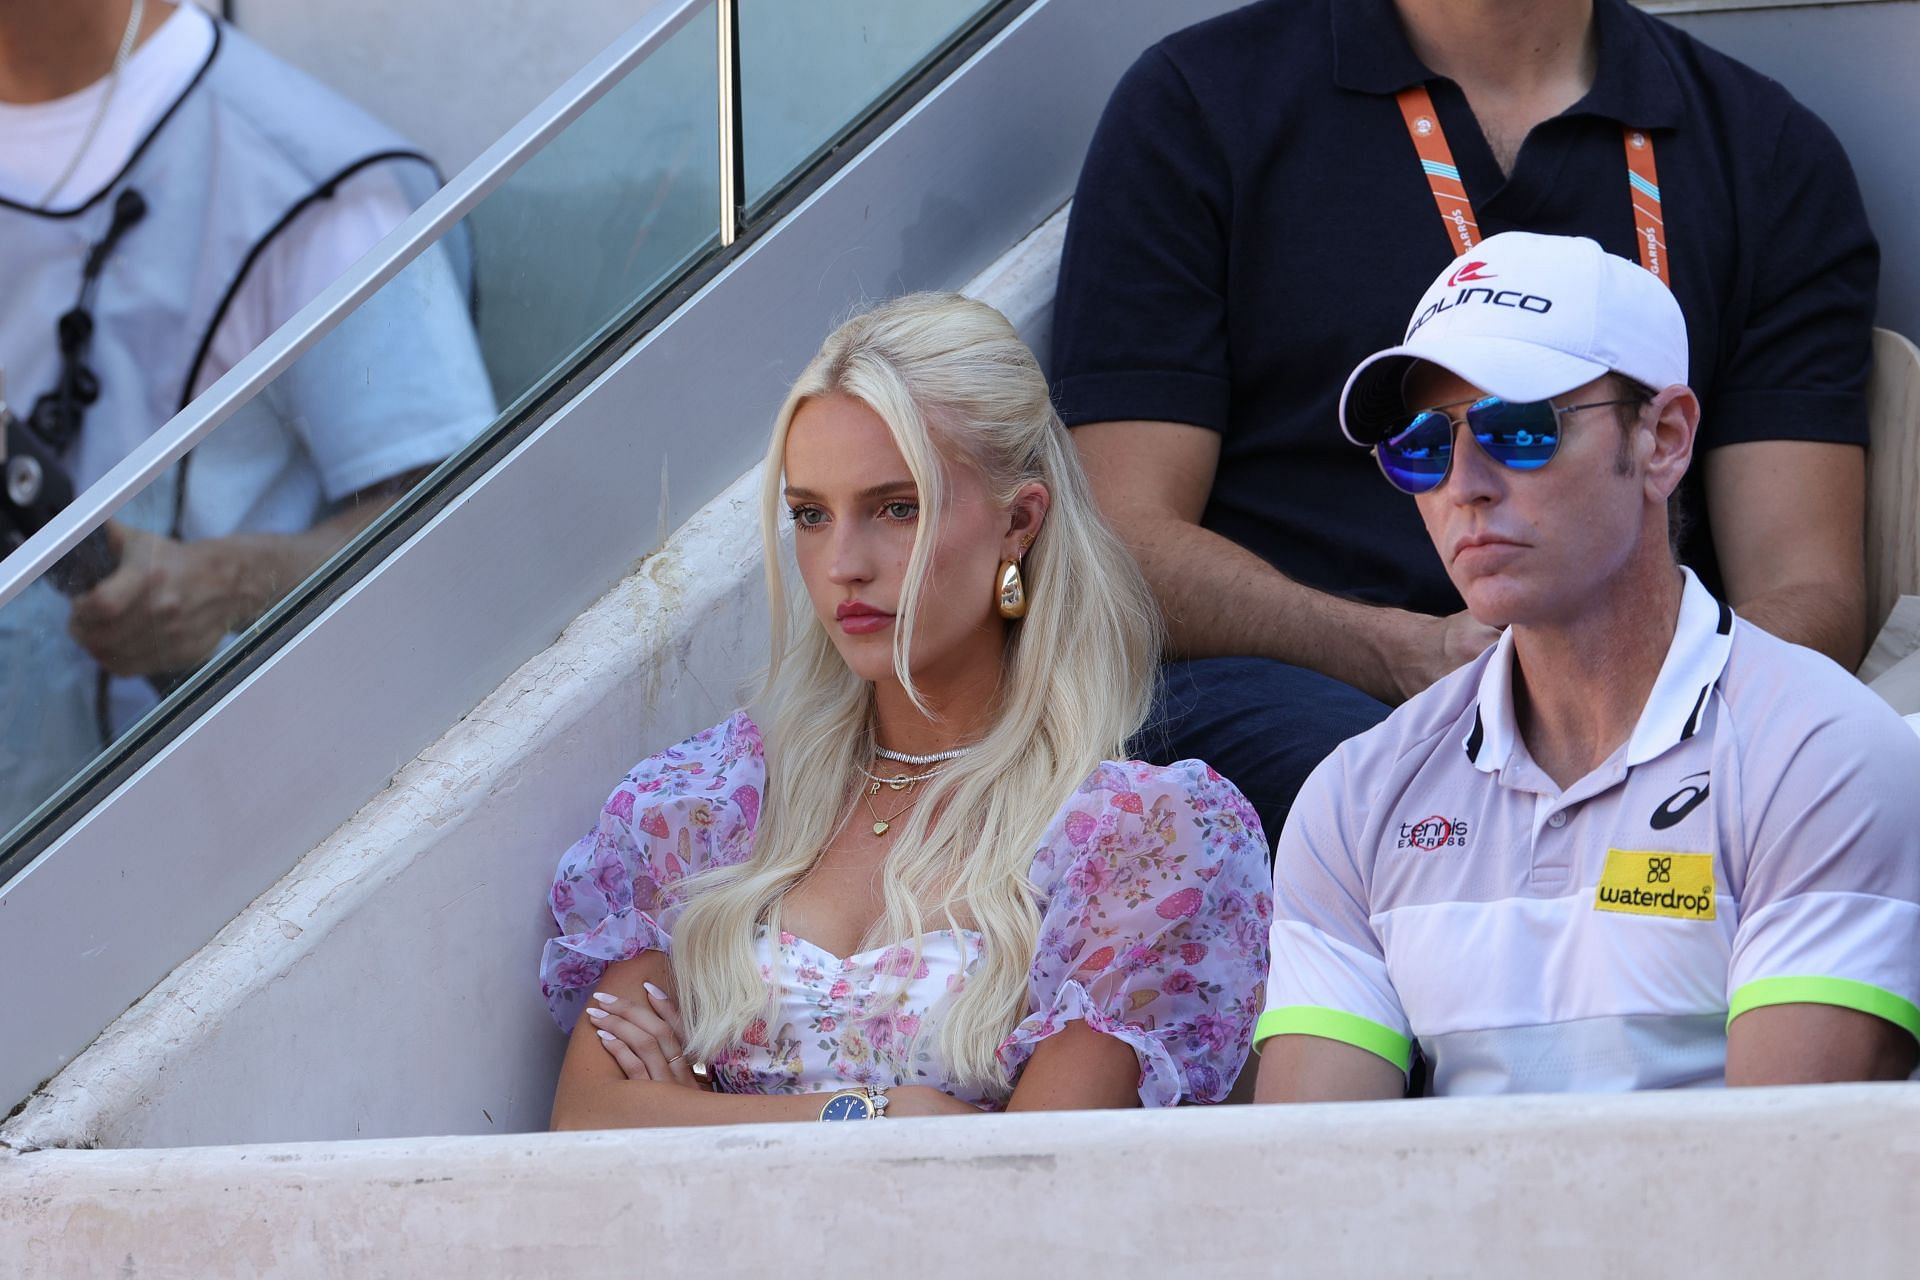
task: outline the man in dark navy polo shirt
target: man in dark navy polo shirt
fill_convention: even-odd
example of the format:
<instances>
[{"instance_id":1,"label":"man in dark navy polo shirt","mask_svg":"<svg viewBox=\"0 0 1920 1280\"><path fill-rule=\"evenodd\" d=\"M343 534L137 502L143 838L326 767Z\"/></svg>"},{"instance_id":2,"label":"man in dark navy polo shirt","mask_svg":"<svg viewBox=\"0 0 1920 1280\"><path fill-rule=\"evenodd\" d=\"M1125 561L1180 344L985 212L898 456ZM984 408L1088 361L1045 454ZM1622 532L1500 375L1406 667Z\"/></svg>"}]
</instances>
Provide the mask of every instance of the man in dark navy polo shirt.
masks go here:
<instances>
[{"instance_id":1,"label":"man in dark navy polo shirt","mask_svg":"<svg viewBox=\"0 0 1920 1280\"><path fill-rule=\"evenodd\" d=\"M1684 560L1748 620L1853 667L1864 649L1864 405L1878 258L1850 167L1833 135L1779 86L1619 0L1265 0L1174 35L1142 56L1118 87L1088 153L1062 261L1051 373L1105 512L1141 560L1168 617L1176 663L1144 754L1204 757L1243 788L1276 834L1303 777L1336 745L1483 649L1495 634L1468 617L1412 512L1336 428L1342 375L1367 352L1398 340L1410 302L1465 244L1459 225L1589 236L1617 255L1637 259L1647 226L1694 338L1689 382L1703 401L1699 465L1682 496ZM1635 145L1657 165L1657 182L1629 176ZM1402 104L1416 87L1430 95L1419 113Z\"/></svg>"}]
</instances>

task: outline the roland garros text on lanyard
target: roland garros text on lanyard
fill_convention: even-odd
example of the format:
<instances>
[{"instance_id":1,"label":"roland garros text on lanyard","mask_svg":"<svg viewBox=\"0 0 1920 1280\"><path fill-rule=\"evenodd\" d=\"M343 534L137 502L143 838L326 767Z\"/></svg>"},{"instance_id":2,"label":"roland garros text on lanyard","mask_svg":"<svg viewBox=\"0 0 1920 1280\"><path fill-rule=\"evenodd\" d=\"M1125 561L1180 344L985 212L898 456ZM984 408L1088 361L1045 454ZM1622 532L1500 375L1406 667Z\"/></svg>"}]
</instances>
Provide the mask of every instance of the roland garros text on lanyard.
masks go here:
<instances>
[{"instance_id":1,"label":"roland garros text on lanyard","mask_svg":"<svg viewBox=\"0 0 1920 1280\"><path fill-rule=\"evenodd\" d=\"M1413 143L1432 190L1450 241L1459 255L1473 249L1480 237L1473 209L1427 88L1417 85L1402 91L1396 96ZM1640 265L1670 287L1660 193L1652 141L1643 131L1623 127L1630 200L1634 211Z\"/></svg>"}]
</instances>

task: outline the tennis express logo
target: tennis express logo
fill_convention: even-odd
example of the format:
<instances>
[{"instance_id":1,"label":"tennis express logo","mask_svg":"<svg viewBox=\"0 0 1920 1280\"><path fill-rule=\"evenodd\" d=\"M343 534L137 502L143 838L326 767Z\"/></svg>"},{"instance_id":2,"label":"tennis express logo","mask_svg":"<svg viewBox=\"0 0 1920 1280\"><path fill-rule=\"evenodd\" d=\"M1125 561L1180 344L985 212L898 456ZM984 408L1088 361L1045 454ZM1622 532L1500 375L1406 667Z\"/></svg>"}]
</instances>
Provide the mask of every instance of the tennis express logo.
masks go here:
<instances>
[{"instance_id":1,"label":"tennis express logo","mask_svg":"<svg viewBox=\"0 0 1920 1280\"><path fill-rule=\"evenodd\" d=\"M1433 815L1414 822L1400 824L1397 848L1430 852L1445 848L1464 848L1467 840L1468 822L1464 819Z\"/></svg>"}]
</instances>

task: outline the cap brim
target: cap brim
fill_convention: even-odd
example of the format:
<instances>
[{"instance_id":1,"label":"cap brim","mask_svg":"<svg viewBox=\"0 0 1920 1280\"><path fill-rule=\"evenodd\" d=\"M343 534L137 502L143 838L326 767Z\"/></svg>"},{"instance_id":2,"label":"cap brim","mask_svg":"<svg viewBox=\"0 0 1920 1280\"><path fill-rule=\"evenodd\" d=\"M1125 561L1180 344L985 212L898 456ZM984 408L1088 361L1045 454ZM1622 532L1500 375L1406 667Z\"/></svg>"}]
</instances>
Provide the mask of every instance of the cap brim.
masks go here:
<instances>
[{"instance_id":1,"label":"cap brim","mask_svg":"<svg viewBox=\"0 0 1920 1280\"><path fill-rule=\"evenodd\" d=\"M1354 443L1368 448L1385 438L1402 419L1407 411L1402 388L1404 378L1417 361L1435 364L1488 394L1514 401L1538 401L1560 395L1608 373L1608 366L1510 337L1462 337L1446 340L1410 343L1375 353L1360 364L1348 378L1340 403L1341 431Z\"/></svg>"}]
</instances>

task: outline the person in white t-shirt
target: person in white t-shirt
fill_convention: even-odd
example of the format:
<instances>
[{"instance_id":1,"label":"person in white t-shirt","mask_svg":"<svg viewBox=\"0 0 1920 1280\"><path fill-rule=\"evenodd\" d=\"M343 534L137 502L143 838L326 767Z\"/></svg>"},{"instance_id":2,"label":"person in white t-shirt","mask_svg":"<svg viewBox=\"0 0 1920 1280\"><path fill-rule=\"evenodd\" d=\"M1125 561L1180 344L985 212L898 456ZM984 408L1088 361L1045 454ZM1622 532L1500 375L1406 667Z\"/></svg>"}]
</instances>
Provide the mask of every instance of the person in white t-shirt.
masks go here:
<instances>
[{"instance_id":1,"label":"person in white t-shirt","mask_svg":"<svg viewBox=\"0 0 1920 1280\"><path fill-rule=\"evenodd\" d=\"M9 294L0 314L0 368L17 426L9 441L57 460L77 491L98 479L394 229L439 183L430 161L367 115L193 6L161 0L0 0L0 272ZM475 436L495 408L471 325L467 266L450 245L412 267L123 511L106 529L112 572L66 584L67 598L38 586L0 614L0 831L153 702L149 681L192 670L358 533L422 473ZM86 313L84 327L61 329L70 313Z\"/></svg>"},{"instance_id":2,"label":"person in white t-shirt","mask_svg":"<svg viewBox=\"0 0 1920 1280\"><path fill-rule=\"evenodd\" d=\"M1437 551L1475 618L1505 632L1484 654L1336 750L1310 777L1277 842L1271 976L1257 1035L1261 1102L1400 1097L1416 1045L1431 1067L1434 1094L1582 1091L1902 1078L1914 1069L1920 1026L1920 743L1890 708L1829 659L1741 621L1673 558L1667 506L1690 462L1700 406L1687 385L1688 339L1678 303L1654 275L1585 239L1510 232L1487 238L1434 281L1399 346L1369 357L1349 378L1340 413L1349 440L1372 447L1386 479L1413 497Z\"/></svg>"}]
</instances>

